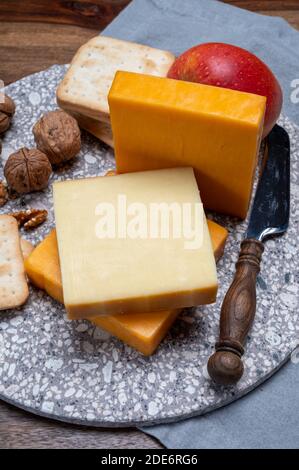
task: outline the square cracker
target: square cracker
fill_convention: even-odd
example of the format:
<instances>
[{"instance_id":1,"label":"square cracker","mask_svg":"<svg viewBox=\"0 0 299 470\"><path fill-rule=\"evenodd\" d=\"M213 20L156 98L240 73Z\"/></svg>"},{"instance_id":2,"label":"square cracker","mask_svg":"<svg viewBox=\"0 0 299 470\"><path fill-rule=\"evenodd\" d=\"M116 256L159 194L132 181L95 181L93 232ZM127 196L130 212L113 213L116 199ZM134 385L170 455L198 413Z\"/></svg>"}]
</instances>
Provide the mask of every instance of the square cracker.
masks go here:
<instances>
[{"instance_id":1,"label":"square cracker","mask_svg":"<svg viewBox=\"0 0 299 470\"><path fill-rule=\"evenodd\" d=\"M25 303L28 297L29 293L25 275L23 259L20 242L20 238L17 221L12 216L6 215L0 215L0 310L10 309L18 307Z\"/></svg>"},{"instance_id":2,"label":"square cracker","mask_svg":"<svg viewBox=\"0 0 299 470\"><path fill-rule=\"evenodd\" d=\"M65 76L57 90L57 101L60 107L68 111L109 123L109 109L107 97L116 71L123 70L165 77L176 56L171 53L139 44L103 36L98 36L90 40L77 51Z\"/></svg>"},{"instance_id":3,"label":"square cracker","mask_svg":"<svg viewBox=\"0 0 299 470\"><path fill-rule=\"evenodd\" d=\"M79 113L68 111L77 121L80 128L84 129L98 138L111 147L114 148L114 145L112 131L110 123L105 122L96 120L96 119L85 116Z\"/></svg>"}]
</instances>

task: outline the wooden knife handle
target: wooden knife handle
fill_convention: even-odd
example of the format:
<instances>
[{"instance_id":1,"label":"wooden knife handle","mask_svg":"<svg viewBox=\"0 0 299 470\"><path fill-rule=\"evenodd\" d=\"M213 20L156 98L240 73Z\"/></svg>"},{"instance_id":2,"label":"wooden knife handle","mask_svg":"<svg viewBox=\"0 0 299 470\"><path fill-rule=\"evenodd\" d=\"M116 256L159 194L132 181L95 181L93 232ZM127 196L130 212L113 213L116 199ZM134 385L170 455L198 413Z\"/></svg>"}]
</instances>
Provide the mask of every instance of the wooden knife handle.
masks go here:
<instances>
[{"instance_id":1,"label":"wooden knife handle","mask_svg":"<svg viewBox=\"0 0 299 470\"><path fill-rule=\"evenodd\" d=\"M254 239L245 239L241 245L241 249L238 260L236 264L236 272L232 283L224 299L221 310L220 323L220 333L219 340L215 346L216 351L210 358L208 362L208 371L211 378L217 383L223 385L231 385L237 382L242 376L244 368L241 358L244 352L244 343L249 330L253 324L256 308L256 279L260 269L260 263L264 247L262 243Z\"/></svg>"}]
</instances>

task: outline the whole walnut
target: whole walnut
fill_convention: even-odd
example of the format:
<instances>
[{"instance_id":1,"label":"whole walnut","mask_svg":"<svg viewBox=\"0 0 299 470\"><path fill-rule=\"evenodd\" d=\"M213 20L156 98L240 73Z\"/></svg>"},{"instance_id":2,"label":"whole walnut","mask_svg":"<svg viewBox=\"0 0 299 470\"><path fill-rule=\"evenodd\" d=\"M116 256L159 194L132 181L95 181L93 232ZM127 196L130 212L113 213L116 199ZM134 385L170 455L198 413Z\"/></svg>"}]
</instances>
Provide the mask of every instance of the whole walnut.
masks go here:
<instances>
[{"instance_id":1,"label":"whole walnut","mask_svg":"<svg viewBox=\"0 0 299 470\"><path fill-rule=\"evenodd\" d=\"M39 119L33 128L33 132L37 148L46 154L53 165L58 165L72 159L80 151L81 145L80 129L76 120L67 113L61 110L55 110L47 113Z\"/></svg>"},{"instance_id":2,"label":"whole walnut","mask_svg":"<svg viewBox=\"0 0 299 470\"><path fill-rule=\"evenodd\" d=\"M8 96L4 94L0 94L0 134L4 133L10 126L12 118L15 112L15 105L13 100ZM4 97L4 103L2 99Z\"/></svg>"},{"instance_id":3,"label":"whole walnut","mask_svg":"<svg viewBox=\"0 0 299 470\"><path fill-rule=\"evenodd\" d=\"M4 206L8 200L8 193L6 185L1 181L0 182L0 207Z\"/></svg>"},{"instance_id":4,"label":"whole walnut","mask_svg":"<svg viewBox=\"0 0 299 470\"><path fill-rule=\"evenodd\" d=\"M4 174L10 188L20 194L27 193L44 189L47 186L49 178L52 172L52 167L46 155L37 149L32 149L22 148L9 156L4 168Z\"/></svg>"}]
</instances>

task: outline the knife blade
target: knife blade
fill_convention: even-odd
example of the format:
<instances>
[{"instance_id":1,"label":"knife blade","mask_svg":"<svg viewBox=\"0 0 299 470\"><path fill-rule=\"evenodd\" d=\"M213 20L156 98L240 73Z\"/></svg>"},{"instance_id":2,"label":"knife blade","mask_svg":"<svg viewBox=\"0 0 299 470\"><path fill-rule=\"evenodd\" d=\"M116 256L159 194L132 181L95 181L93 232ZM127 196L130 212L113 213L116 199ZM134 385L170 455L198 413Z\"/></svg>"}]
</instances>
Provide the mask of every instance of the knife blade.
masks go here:
<instances>
[{"instance_id":1,"label":"knife blade","mask_svg":"<svg viewBox=\"0 0 299 470\"><path fill-rule=\"evenodd\" d=\"M251 212L246 238L252 238L263 241L267 236L284 233L288 228L290 205L290 143L288 133L281 127L276 125L268 137L268 157L258 185Z\"/></svg>"},{"instance_id":2,"label":"knife blade","mask_svg":"<svg viewBox=\"0 0 299 470\"><path fill-rule=\"evenodd\" d=\"M234 278L231 285L226 294L222 304L220 319L220 330L219 339L215 346L216 351L208 360L208 371L211 378L217 383L223 385L231 385L237 382L243 375L244 368L241 358L244 353L244 344L248 333L253 323L256 309L256 279L260 269L260 263L264 249L263 242L270 236L283 234L288 229L290 206L290 142L288 134L282 127L275 125L267 139L268 155L262 174L259 180L250 215L249 222L245 238L242 242Z\"/></svg>"}]
</instances>

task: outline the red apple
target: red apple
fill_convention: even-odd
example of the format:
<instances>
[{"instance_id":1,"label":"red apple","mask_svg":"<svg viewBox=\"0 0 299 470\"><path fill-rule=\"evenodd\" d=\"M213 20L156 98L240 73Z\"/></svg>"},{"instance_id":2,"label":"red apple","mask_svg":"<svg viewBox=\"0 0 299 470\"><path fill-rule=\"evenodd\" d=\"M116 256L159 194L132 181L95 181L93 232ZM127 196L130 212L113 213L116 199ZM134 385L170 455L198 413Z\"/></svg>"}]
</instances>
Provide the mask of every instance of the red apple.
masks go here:
<instances>
[{"instance_id":1,"label":"red apple","mask_svg":"<svg viewBox=\"0 0 299 470\"><path fill-rule=\"evenodd\" d=\"M253 54L242 48L227 44L221 43L206 43L194 47L186 51L175 60L168 73L169 78L194 82L237 90L265 96L267 101L263 137L267 135L275 124L280 114L282 106L282 93L281 88L276 78L267 65Z\"/></svg>"}]
</instances>

